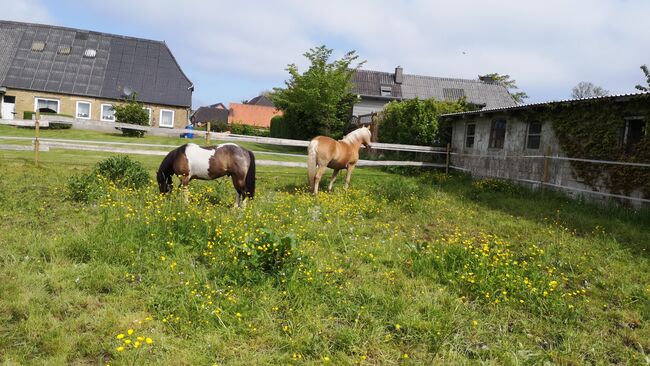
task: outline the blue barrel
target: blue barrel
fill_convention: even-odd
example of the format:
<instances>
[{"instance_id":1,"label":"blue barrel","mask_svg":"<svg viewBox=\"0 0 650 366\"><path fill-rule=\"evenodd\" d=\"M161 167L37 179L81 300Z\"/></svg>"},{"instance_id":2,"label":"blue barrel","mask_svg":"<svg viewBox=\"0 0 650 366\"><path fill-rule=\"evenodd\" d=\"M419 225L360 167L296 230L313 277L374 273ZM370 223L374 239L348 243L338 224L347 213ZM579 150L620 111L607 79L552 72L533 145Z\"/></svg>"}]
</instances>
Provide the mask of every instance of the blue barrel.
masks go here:
<instances>
[{"instance_id":1,"label":"blue barrel","mask_svg":"<svg viewBox=\"0 0 650 366\"><path fill-rule=\"evenodd\" d=\"M180 138L193 138L194 136L194 134L190 132L191 133L185 133L181 134ZM188 130L193 130L193 126L192 124L189 124L184 128Z\"/></svg>"}]
</instances>

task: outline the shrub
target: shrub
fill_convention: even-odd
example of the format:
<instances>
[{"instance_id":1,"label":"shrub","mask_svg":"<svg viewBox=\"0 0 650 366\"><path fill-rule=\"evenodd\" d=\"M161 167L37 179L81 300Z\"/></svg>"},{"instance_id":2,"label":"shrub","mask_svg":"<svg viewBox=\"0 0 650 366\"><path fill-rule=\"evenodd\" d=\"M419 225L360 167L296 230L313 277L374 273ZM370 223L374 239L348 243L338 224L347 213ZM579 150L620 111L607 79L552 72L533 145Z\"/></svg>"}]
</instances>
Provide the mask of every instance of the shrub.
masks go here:
<instances>
[{"instance_id":1,"label":"shrub","mask_svg":"<svg viewBox=\"0 0 650 366\"><path fill-rule=\"evenodd\" d=\"M117 122L127 123L137 125L145 126L149 125L149 116L142 103L137 102L136 97L136 93L133 93L131 99L120 105L112 105L115 112L115 118ZM146 131L126 128L122 128L121 130L124 136L135 137L143 137Z\"/></svg>"},{"instance_id":2,"label":"shrub","mask_svg":"<svg viewBox=\"0 0 650 366\"><path fill-rule=\"evenodd\" d=\"M229 126L227 122L225 121L211 121L210 124L210 131L213 132L225 132L229 130Z\"/></svg>"},{"instance_id":3,"label":"shrub","mask_svg":"<svg viewBox=\"0 0 650 366\"><path fill-rule=\"evenodd\" d=\"M67 180L67 198L74 201L87 203L95 201L101 197L106 192L106 188L101 183L99 179L93 173L89 174L73 175Z\"/></svg>"},{"instance_id":4,"label":"shrub","mask_svg":"<svg viewBox=\"0 0 650 366\"><path fill-rule=\"evenodd\" d=\"M290 236L286 236L280 237L272 231L268 229L261 229L259 236L242 245L236 245L236 249L237 253L236 257L239 263L248 269L258 270L268 274L277 275L279 272L288 267L294 262L295 257L294 253L295 239Z\"/></svg>"},{"instance_id":5,"label":"shrub","mask_svg":"<svg viewBox=\"0 0 650 366\"><path fill-rule=\"evenodd\" d=\"M260 136L265 137L269 136L269 130L262 128L258 128L248 125L243 124L233 123L230 128L231 133L236 134L243 135L256 136Z\"/></svg>"},{"instance_id":6,"label":"shrub","mask_svg":"<svg viewBox=\"0 0 650 366\"><path fill-rule=\"evenodd\" d=\"M106 178L120 187L131 188L137 189L146 186L150 181L149 175L145 167L140 162L132 160L128 155L117 155L101 161L96 164L96 173Z\"/></svg>"},{"instance_id":7,"label":"shrub","mask_svg":"<svg viewBox=\"0 0 650 366\"><path fill-rule=\"evenodd\" d=\"M69 178L67 184L67 198L79 202L91 202L95 201L105 194L107 190L107 180L119 187L137 189L145 186L149 183L150 179L148 172L141 163L130 159L127 155L118 155L98 162L94 168L90 173L78 175L74 175Z\"/></svg>"},{"instance_id":8,"label":"shrub","mask_svg":"<svg viewBox=\"0 0 650 366\"><path fill-rule=\"evenodd\" d=\"M290 131L288 125L285 121L283 116L277 115L279 116L275 116L271 119L270 126L270 136L278 138L291 138Z\"/></svg>"}]
</instances>

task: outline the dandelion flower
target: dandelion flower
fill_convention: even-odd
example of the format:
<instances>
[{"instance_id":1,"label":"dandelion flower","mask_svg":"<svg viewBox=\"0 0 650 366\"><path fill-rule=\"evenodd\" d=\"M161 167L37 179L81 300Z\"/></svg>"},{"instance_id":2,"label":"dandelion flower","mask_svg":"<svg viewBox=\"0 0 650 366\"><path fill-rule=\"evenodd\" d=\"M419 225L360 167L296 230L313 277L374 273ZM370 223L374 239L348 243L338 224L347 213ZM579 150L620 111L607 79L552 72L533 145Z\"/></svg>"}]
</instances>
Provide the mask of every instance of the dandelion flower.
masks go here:
<instances>
[{"instance_id":1,"label":"dandelion flower","mask_svg":"<svg viewBox=\"0 0 650 366\"><path fill-rule=\"evenodd\" d=\"M153 342L152 338L148 337L147 337L145 341L147 344L152 344Z\"/></svg>"},{"instance_id":2,"label":"dandelion flower","mask_svg":"<svg viewBox=\"0 0 650 366\"><path fill-rule=\"evenodd\" d=\"M121 333L117 335L116 338L117 339L119 340L120 339L124 338L125 335Z\"/></svg>"},{"instance_id":3,"label":"dandelion flower","mask_svg":"<svg viewBox=\"0 0 650 366\"><path fill-rule=\"evenodd\" d=\"M134 331L133 329L128 329L127 333L128 335L132 335Z\"/></svg>"},{"instance_id":4,"label":"dandelion flower","mask_svg":"<svg viewBox=\"0 0 650 366\"><path fill-rule=\"evenodd\" d=\"M122 352L124 349L124 347L122 346L120 346L116 348L117 352Z\"/></svg>"}]
</instances>

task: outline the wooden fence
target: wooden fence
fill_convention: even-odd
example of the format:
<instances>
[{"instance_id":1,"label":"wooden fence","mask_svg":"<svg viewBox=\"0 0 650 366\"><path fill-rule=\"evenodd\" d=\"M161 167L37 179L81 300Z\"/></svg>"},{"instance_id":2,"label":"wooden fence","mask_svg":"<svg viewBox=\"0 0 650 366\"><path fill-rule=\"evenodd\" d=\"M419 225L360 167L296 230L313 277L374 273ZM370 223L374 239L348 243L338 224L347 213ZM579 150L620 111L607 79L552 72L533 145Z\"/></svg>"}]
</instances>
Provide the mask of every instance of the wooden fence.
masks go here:
<instances>
[{"instance_id":1,"label":"wooden fence","mask_svg":"<svg viewBox=\"0 0 650 366\"><path fill-rule=\"evenodd\" d=\"M35 138L0 136L0 139L23 140L33 140L33 147L27 148L22 145L14 145L0 144L0 149L24 150L29 149L35 151L35 160L38 165L38 152L53 149L64 149L150 155L164 155L177 146L169 145L128 143L122 142L71 140L41 138L39 134L40 127L49 127L50 123L69 124L76 129L90 130L100 132L113 132L117 129L125 128L144 131L149 135L160 136L178 136L190 133L205 138L206 143L212 140L231 142L245 142L272 145L300 147L308 147L309 141L219 133L197 130L143 126L124 123L90 120L56 116L36 115L34 120L0 120L0 124L30 127L35 127ZM372 149L436 154L449 154L448 149L424 146L380 143L372 143ZM440 164L415 161L375 160L360 160L357 166L403 166L449 168L444 164ZM259 166L306 167L306 162L293 162L261 159L257 161ZM290 157L306 157L306 155L255 151L253 153ZM165 148L165 151L148 149L146 148Z\"/></svg>"}]
</instances>

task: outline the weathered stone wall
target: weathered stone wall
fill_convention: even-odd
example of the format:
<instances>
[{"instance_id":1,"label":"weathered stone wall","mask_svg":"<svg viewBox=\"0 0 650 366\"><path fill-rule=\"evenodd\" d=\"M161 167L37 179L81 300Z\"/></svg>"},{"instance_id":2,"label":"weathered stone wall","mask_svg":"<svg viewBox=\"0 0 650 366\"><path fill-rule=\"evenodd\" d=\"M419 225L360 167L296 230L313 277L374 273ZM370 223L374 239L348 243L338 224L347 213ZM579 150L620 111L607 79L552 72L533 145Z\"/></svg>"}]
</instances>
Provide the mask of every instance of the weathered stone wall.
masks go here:
<instances>
[{"instance_id":1,"label":"weathered stone wall","mask_svg":"<svg viewBox=\"0 0 650 366\"><path fill-rule=\"evenodd\" d=\"M539 149L526 149L528 122L506 113L486 116L474 115L466 116L453 121L452 146L452 152L451 163L455 166L466 170L474 176L516 180L521 182L532 181L527 183L535 187L539 187L540 183L533 183L544 181L544 158L527 156L541 156L548 152L551 156L566 157L565 152L561 149L553 129L551 121L540 121L542 125L541 139ZM546 183L575 189L565 191L569 194L577 196L584 195L591 199L601 200L606 198L601 195L594 195L579 191L580 190L610 193L603 182L597 182L593 187L587 184L579 177L568 160L548 159ZM500 118L505 119L507 123L504 147L500 149L489 148L490 131L492 121ZM465 144L466 134L466 126L471 123L476 123L474 148L467 148ZM592 164L589 168L602 169L602 164ZM635 192L632 196L641 197L641 192Z\"/></svg>"}]
</instances>

